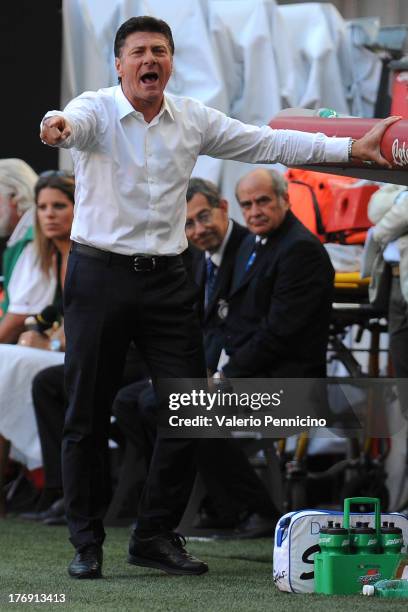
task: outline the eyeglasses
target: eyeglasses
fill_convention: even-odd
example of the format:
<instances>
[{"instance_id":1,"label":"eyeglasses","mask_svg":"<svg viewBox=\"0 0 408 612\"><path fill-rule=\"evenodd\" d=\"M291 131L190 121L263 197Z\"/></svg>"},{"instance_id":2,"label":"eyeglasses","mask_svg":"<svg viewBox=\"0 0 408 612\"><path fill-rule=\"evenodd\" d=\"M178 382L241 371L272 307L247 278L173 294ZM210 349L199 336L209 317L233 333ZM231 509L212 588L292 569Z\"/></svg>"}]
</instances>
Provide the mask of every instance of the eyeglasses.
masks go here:
<instances>
[{"instance_id":1,"label":"eyeglasses","mask_svg":"<svg viewBox=\"0 0 408 612\"><path fill-rule=\"evenodd\" d=\"M52 177L69 178L74 178L74 174L70 171L66 170L47 170L45 171L44 171L39 174L39 178L48 178Z\"/></svg>"},{"instance_id":2,"label":"eyeglasses","mask_svg":"<svg viewBox=\"0 0 408 612\"><path fill-rule=\"evenodd\" d=\"M213 221L213 209L209 210L205 210L201 212L197 215L195 219L189 219L186 221L185 228L186 231L192 231L197 223L199 223L202 225L210 225Z\"/></svg>"}]
</instances>

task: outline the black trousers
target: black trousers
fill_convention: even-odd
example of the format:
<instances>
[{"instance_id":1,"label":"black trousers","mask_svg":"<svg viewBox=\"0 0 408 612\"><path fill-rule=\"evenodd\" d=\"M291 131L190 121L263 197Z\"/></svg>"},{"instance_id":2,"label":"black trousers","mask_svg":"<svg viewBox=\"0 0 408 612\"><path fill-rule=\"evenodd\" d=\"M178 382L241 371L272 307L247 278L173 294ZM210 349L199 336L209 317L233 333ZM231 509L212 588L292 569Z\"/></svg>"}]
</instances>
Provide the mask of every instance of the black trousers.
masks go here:
<instances>
[{"instance_id":1,"label":"black trousers","mask_svg":"<svg viewBox=\"0 0 408 612\"><path fill-rule=\"evenodd\" d=\"M32 390L34 408L41 445L46 488L62 488L61 449L61 443L67 403L63 375L64 365L59 365L47 368L39 372L33 379Z\"/></svg>"},{"instance_id":2,"label":"black trousers","mask_svg":"<svg viewBox=\"0 0 408 612\"><path fill-rule=\"evenodd\" d=\"M103 457L107 442L111 405L120 383L128 345L133 338L147 365L162 409L168 404L160 386L160 379L205 378L206 374L201 332L194 306L197 299L197 288L188 278L180 257L169 258L167 268L148 272L137 272L116 262L92 257L73 250L69 258L64 291L65 330L67 339L65 369L69 401L64 430L62 462L64 495L71 541L76 548L102 543L105 536L102 519L107 504L105 464ZM139 508L137 529L145 535L174 528L179 522L190 494L195 473L195 442L191 440L157 438L148 477Z\"/></svg>"},{"instance_id":3,"label":"black trousers","mask_svg":"<svg viewBox=\"0 0 408 612\"><path fill-rule=\"evenodd\" d=\"M197 469L203 480L212 506L219 517L238 521L240 516L247 512L255 512L270 518L279 515L264 484L257 475L239 441L234 439L200 439L197 448ZM122 388L115 397L113 411L119 427L127 441L124 461L122 467L126 479L122 479L122 485L135 497L146 472L143 466L149 466L156 438L157 403L151 385L144 380ZM127 462L135 463L135 456L139 469L137 473L133 466L133 478L131 466ZM127 500L123 501L128 512L133 512ZM134 506L133 515L137 512Z\"/></svg>"}]
</instances>

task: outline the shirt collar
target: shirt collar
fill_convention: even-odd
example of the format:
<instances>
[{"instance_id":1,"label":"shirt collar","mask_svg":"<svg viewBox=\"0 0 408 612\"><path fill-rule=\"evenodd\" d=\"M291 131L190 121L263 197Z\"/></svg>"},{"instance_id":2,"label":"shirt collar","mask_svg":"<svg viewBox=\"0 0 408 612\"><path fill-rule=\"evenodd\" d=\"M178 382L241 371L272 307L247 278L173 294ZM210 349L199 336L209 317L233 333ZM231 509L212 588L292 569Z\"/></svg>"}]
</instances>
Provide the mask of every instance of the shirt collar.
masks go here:
<instances>
[{"instance_id":1,"label":"shirt collar","mask_svg":"<svg viewBox=\"0 0 408 612\"><path fill-rule=\"evenodd\" d=\"M205 253L207 261L210 257L212 261L217 267L220 267L225 249L232 231L233 227L233 223L231 219L229 219L227 231L221 244L219 248L211 254L207 251Z\"/></svg>"},{"instance_id":2,"label":"shirt collar","mask_svg":"<svg viewBox=\"0 0 408 612\"><path fill-rule=\"evenodd\" d=\"M119 114L119 119L121 120L128 115L133 113L140 114L139 112L134 109L130 102L126 97L123 92L121 85L116 86L115 99L116 104ZM163 104L160 111L156 117L157 119L165 112L167 112L171 119L174 121L174 115L168 100L167 96L164 94Z\"/></svg>"},{"instance_id":3,"label":"shirt collar","mask_svg":"<svg viewBox=\"0 0 408 612\"><path fill-rule=\"evenodd\" d=\"M255 242L256 244L261 243L262 247L263 246L267 243L268 239L268 236L264 236L256 235L255 240Z\"/></svg>"}]
</instances>

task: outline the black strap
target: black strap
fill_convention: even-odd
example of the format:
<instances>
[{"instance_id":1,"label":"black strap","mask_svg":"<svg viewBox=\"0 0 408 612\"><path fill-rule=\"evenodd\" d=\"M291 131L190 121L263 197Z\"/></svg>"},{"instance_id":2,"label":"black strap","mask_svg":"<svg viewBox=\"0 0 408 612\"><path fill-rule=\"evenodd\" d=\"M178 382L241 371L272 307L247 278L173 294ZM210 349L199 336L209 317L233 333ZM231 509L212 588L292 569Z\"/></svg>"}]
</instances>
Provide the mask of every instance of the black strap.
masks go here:
<instances>
[{"instance_id":1,"label":"black strap","mask_svg":"<svg viewBox=\"0 0 408 612\"><path fill-rule=\"evenodd\" d=\"M315 215L316 223L316 227L319 234L323 235L325 232L325 230L318 202L313 188L305 182L297 180L291 180L290 183L297 184L305 186L309 189L311 194L313 207Z\"/></svg>"},{"instance_id":2,"label":"black strap","mask_svg":"<svg viewBox=\"0 0 408 612\"><path fill-rule=\"evenodd\" d=\"M57 283L56 290L54 295L53 304L57 309L59 314L63 316L63 291L61 281L62 257L61 253L58 250L56 255L57 269Z\"/></svg>"}]
</instances>

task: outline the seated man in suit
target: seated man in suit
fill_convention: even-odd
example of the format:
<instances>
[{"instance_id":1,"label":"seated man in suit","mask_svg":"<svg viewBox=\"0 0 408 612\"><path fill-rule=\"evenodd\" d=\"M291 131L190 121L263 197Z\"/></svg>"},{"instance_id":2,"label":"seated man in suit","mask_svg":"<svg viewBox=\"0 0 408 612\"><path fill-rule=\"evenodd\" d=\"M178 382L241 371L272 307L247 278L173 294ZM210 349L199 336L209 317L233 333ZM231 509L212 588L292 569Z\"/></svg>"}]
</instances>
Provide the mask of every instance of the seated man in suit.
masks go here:
<instances>
[{"instance_id":1,"label":"seated man in suit","mask_svg":"<svg viewBox=\"0 0 408 612\"><path fill-rule=\"evenodd\" d=\"M247 227L250 233L242 243L236 259L236 263L228 305L228 315L225 321L225 351L229 360L215 375L229 378L262 377L324 377L326 372L326 354L333 289L334 271L327 253L321 244L291 212L286 182L278 172L268 169L257 169L244 176L237 184L236 193Z\"/></svg>"},{"instance_id":2,"label":"seated man in suit","mask_svg":"<svg viewBox=\"0 0 408 612\"><path fill-rule=\"evenodd\" d=\"M186 198L187 204L186 234L192 254L191 274L201 291L201 298L199 306L204 334L204 343L207 367L212 374L216 369L221 350L223 346L223 325L222 310L229 293L236 254L242 241L249 234L246 229L228 217L228 202L221 197L216 186L209 181L198 178L192 178L189 182Z\"/></svg>"},{"instance_id":3,"label":"seated man in suit","mask_svg":"<svg viewBox=\"0 0 408 612\"><path fill-rule=\"evenodd\" d=\"M248 231L228 217L228 202L220 196L216 186L209 181L194 177L189 183L186 197L187 203L186 234L190 244L189 257L184 259L188 271L199 287L201 298L198 306L201 313L207 366L210 373L215 371L224 342L224 319L221 312L226 302L230 288L236 254L243 239L248 235ZM206 528L219 527L245 529L249 517L258 514L268 519L258 524L255 535L263 535L265 528L270 532L277 514L266 489L249 462L245 453L236 440L212 439L201 441L197 455L198 469L208 493L197 527ZM113 408L118 424L128 441L123 469L122 491L118 490L118 498L114 500L115 512L136 508L136 499L140 493L142 483L128 477L136 462L148 469L149 457L153 450L155 431L155 401L150 383L136 383L120 390L115 399ZM138 478L144 480L143 470L139 470ZM133 503L128 500L133 496Z\"/></svg>"}]
</instances>

